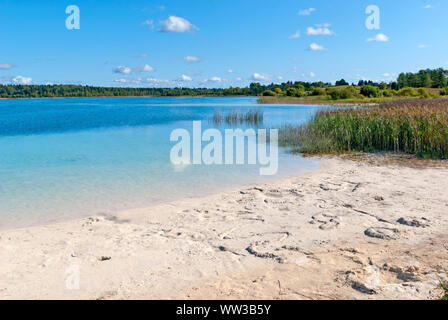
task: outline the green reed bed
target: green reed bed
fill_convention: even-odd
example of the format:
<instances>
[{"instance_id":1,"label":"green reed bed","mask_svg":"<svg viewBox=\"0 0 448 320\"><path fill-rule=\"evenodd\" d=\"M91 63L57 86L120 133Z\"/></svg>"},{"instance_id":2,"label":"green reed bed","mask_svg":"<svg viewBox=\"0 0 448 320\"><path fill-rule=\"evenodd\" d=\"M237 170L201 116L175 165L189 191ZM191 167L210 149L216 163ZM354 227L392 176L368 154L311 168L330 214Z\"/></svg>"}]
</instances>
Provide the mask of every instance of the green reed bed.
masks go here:
<instances>
[{"instance_id":1,"label":"green reed bed","mask_svg":"<svg viewBox=\"0 0 448 320\"><path fill-rule=\"evenodd\" d=\"M263 123L264 115L262 111L258 110L249 110L245 112L238 111L236 110L232 110L224 114L220 111L216 110L213 117L213 121L217 124L223 123L224 122L228 124L235 124L242 123L255 124L255 125Z\"/></svg>"},{"instance_id":2,"label":"green reed bed","mask_svg":"<svg viewBox=\"0 0 448 320\"><path fill-rule=\"evenodd\" d=\"M420 99L418 100L408 100L385 103L373 108L348 108L319 111L309 123L299 126L286 126L280 130L280 144L301 152L312 153L374 152L383 151L403 152L427 158L448 159L448 101L433 99Z\"/></svg>"}]
</instances>

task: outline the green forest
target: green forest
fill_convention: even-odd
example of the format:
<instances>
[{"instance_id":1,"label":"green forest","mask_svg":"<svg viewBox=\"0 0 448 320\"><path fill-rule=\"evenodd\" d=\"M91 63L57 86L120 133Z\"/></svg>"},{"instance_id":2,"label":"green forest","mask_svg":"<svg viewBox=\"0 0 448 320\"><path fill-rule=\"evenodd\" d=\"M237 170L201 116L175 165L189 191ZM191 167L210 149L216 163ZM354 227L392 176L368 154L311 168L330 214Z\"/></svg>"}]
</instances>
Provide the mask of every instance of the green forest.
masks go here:
<instances>
[{"instance_id":1,"label":"green forest","mask_svg":"<svg viewBox=\"0 0 448 320\"><path fill-rule=\"evenodd\" d=\"M160 96L164 97L173 96L251 96L266 95L264 96L284 94L288 96L301 96L304 91L308 92L312 95L320 95L324 94L324 89L328 95L339 94L339 91L332 91L333 87L347 86L350 84L342 78L334 84L321 82L315 82L291 81L278 84L273 83L266 85L258 83L251 83L249 87L211 88L136 88L114 87L100 87L76 85L0 85L0 98L41 98L64 97L120 97L143 96ZM396 80L388 83L378 83L371 81L360 81L356 84L352 83L353 87L358 86L370 91L367 96L375 94L375 88L383 90L400 90L404 88L437 88L446 89L448 85L448 71L440 68L422 70L416 73L401 73Z\"/></svg>"}]
</instances>

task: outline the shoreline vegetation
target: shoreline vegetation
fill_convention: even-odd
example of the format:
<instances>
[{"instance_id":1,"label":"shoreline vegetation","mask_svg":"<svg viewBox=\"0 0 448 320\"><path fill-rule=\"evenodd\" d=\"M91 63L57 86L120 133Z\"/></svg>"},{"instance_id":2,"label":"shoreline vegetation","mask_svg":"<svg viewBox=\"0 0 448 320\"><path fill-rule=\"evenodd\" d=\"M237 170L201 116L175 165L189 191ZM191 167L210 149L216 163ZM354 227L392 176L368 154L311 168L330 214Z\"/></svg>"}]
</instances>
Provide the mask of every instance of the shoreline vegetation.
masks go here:
<instances>
[{"instance_id":1,"label":"shoreline vegetation","mask_svg":"<svg viewBox=\"0 0 448 320\"><path fill-rule=\"evenodd\" d=\"M428 99L419 99L388 102L381 103L378 107L359 108L321 109L308 123L301 125L290 125L282 127L279 133L280 145L290 148L294 152L302 152L308 154L337 154L355 152L400 152L408 154L413 154L426 159L448 159L448 100Z\"/></svg>"},{"instance_id":2,"label":"shoreline vegetation","mask_svg":"<svg viewBox=\"0 0 448 320\"><path fill-rule=\"evenodd\" d=\"M213 121L215 124L227 123L225 124L243 124L241 123L249 124L258 125L262 124L264 119L264 115L263 111L256 109L252 109L245 112L237 111L239 110L232 110L226 113L222 113L219 109L214 112Z\"/></svg>"}]
</instances>

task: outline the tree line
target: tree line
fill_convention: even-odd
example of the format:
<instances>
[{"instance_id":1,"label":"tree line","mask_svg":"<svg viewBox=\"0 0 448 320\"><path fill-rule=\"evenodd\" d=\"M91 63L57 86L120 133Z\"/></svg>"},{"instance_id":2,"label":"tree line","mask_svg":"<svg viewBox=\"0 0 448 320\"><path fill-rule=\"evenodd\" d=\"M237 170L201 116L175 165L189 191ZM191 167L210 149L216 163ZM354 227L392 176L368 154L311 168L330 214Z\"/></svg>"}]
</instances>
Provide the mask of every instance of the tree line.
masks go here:
<instances>
[{"instance_id":1,"label":"tree line","mask_svg":"<svg viewBox=\"0 0 448 320\"><path fill-rule=\"evenodd\" d=\"M0 98L40 98L63 97L109 97L154 96L170 97L183 96L256 96L267 93L285 92L292 96L300 96L303 91L308 91L315 95L321 95L323 89L327 89L336 86L346 86L350 84L343 79L336 81L335 86L330 83L318 82L290 81L279 84L272 83L265 85L258 83L251 83L248 87L212 88L136 88L114 87L102 87L75 85L0 85ZM377 82L362 80L358 82L357 87L370 86L377 87L383 90L387 89L398 90L409 87L414 88L447 88L448 84L448 71L441 68L421 70L416 73L401 73L398 77L396 81L376 83ZM353 82L352 86L357 86Z\"/></svg>"}]
</instances>

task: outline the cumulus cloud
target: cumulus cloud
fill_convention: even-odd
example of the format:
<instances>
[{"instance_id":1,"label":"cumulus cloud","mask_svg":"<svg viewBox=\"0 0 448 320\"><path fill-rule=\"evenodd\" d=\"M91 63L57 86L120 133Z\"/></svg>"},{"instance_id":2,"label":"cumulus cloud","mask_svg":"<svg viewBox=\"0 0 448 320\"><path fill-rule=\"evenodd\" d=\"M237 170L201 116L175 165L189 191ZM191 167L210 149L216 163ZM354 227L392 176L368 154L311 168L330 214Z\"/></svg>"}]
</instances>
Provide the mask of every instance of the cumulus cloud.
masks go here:
<instances>
[{"instance_id":1,"label":"cumulus cloud","mask_svg":"<svg viewBox=\"0 0 448 320\"><path fill-rule=\"evenodd\" d=\"M219 77L212 77L210 80L210 81L215 82L220 82L223 80Z\"/></svg>"},{"instance_id":2,"label":"cumulus cloud","mask_svg":"<svg viewBox=\"0 0 448 320\"><path fill-rule=\"evenodd\" d=\"M393 77L395 77L395 74L393 73L384 73L383 76L384 77L388 78Z\"/></svg>"},{"instance_id":3,"label":"cumulus cloud","mask_svg":"<svg viewBox=\"0 0 448 320\"><path fill-rule=\"evenodd\" d=\"M147 64L144 65L144 66L136 68L135 71L138 72L153 72L156 70L153 67Z\"/></svg>"},{"instance_id":4,"label":"cumulus cloud","mask_svg":"<svg viewBox=\"0 0 448 320\"><path fill-rule=\"evenodd\" d=\"M308 48L309 51L322 51L326 49L323 46L316 43L312 43Z\"/></svg>"},{"instance_id":5,"label":"cumulus cloud","mask_svg":"<svg viewBox=\"0 0 448 320\"><path fill-rule=\"evenodd\" d=\"M20 76L17 76L12 79L13 83L18 84L27 85L31 83L32 82L32 78L28 77L24 77L19 75Z\"/></svg>"},{"instance_id":6,"label":"cumulus cloud","mask_svg":"<svg viewBox=\"0 0 448 320\"><path fill-rule=\"evenodd\" d=\"M228 69L227 73L228 72L229 73L233 73L233 70L232 69Z\"/></svg>"},{"instance_id":7,"label":"cumulus cloud","mask_svg":"<svg viewBox=\"0 0 448 320\"><path fill-rule=\"evenodd\" d=\"M283 79L283 77L282 76L278 76L277 79L277 80L282 81Z\"/></svg>"},{"instance_id":8,"label":"cumulus cloud","mask_svg":"<svg viewBox=\"0 0 448 320\"><path fill-rule=\"evenodd\" d=\"M192 24L187 20L183 18L175 16L171 16L166 20L164 20L160 22L161 26L160 32L173 33L183 33L188 32L194 30L199 30L197 27Z\"/></svg>"},{"instance_id":9,"label":"cumulus cloud","mask_svg":"<svg viewBox=\"0 0 448 320\"><path fill-rule=\"evenodd\" d=\"M313 78L316 76L314 72L310 72L309 75L312 79Z\"/></svg>"},{"instance_id":10,"label":"cumulus cloud","mask_svg":"<svg viewBox=\"0 0 448 320\"><path fill-rule=\"evenodd\" d=\"M426 5L425 4L424 9L430 9L434 7L430 4Z\"/></svg>"},{"instance_id":11,"label":"cumulus cloud","mask_svg":"<svg viewBox=\"0 0 448 320\"><path fill-rule=\"evenodd\" d=\"M199 57L193 56L186 56L183 58L185 62L190 63L197 63L202 61Z\"/></svg>"},{"instance_id":12,"label":"cumulus cloud","mask_svg":"<svg viewBox=\"0 0 448 320\"><path fill-rule=\"evenodd\" d=\"M334 35L334 32L332 31L327 27L318 27L316 28L312 27L308 27L307 30L306 34L309 35L315 36L320 35Z\"/></svg>"},{"instance_id":13,"label":"cumulus cloud","mask_svg":"<svg viewBox=\"0 0 448 320\"><path fill-rule=\"evenodd\" d=\"M6 63L4 64L0 64L0 69L7 70L7 69L11 69L12 67L12 65Z\"/></svg>"},{"instance_id":14,"label":"cumulus cloud","mask_svg":"<svg viewBox=\"0 0 448 320\"><path fill-rule=\"evenodd\" d=\"M428 46L424 44L420 44L416 47L421 48L425 48Z\"/></svg>"},{"instance_id":15,"label":"cumulus cloud","mask_svg":"<svg viewBox=\"0 0 448 320\"><path fill-rule=\"evenodd\" d=\"M317 10L314 8L310 8L308 9L300 10L299 13L299 15L304 16L310 15L313 12Z\"/></svg>"},{"instance_id":16,"label":"cumulus cloud","mask_svg":"<svg viewBox=\"0 0 448 320\"><path fill-rule=\"evenodd\" d=\"M179 81L190 82L193 80L190 76L183 74L182 74L179 80Z\"/></svg>"},{"instance_id":17,"label":"cumulus cloud","mask_svg":"<svg viewBox=\"0 0 448 320\"><path fill-rule=\"evenodd\" d=\"M254 73L252 76L252 80L259 81L270 81L272 77L270 75L266 74Z\"/></svg>"},{"instance_id":18,"label":"cumulus cloud","mask_svg":"<svg viewBox=\"0 0 448 320\"><path fill-rule=\"evenodd\" d=\"M388 36L387 36L384 34L380 33L378 34L374 37L372 38L368 38L367 41L370 42L388 42L389 40Z\"/></svg>"},{"instance_id":19,"label":"cumulus cloud","mask_svg":"<svg viewBox=\"0 0 448 320\"><path fill-rule=\"evenodd\" d=\"M300 37L300 31L296 31L296 33L293 33L295 34L289 36L288 38L291 39L296 39Z\"/></svg>"},{"instance_id":20,"label":"cumulus cloud","mask_svg":"<svg viewBox=\"0 0 448 320\"><path fill-rule=\"evenodd\" d=\"M132 71L131 68L130 68L126 66L118 66L118 67L114 69L114 73L124 74L127 75L131 74Z\"/></svg>"}]
</instances>

